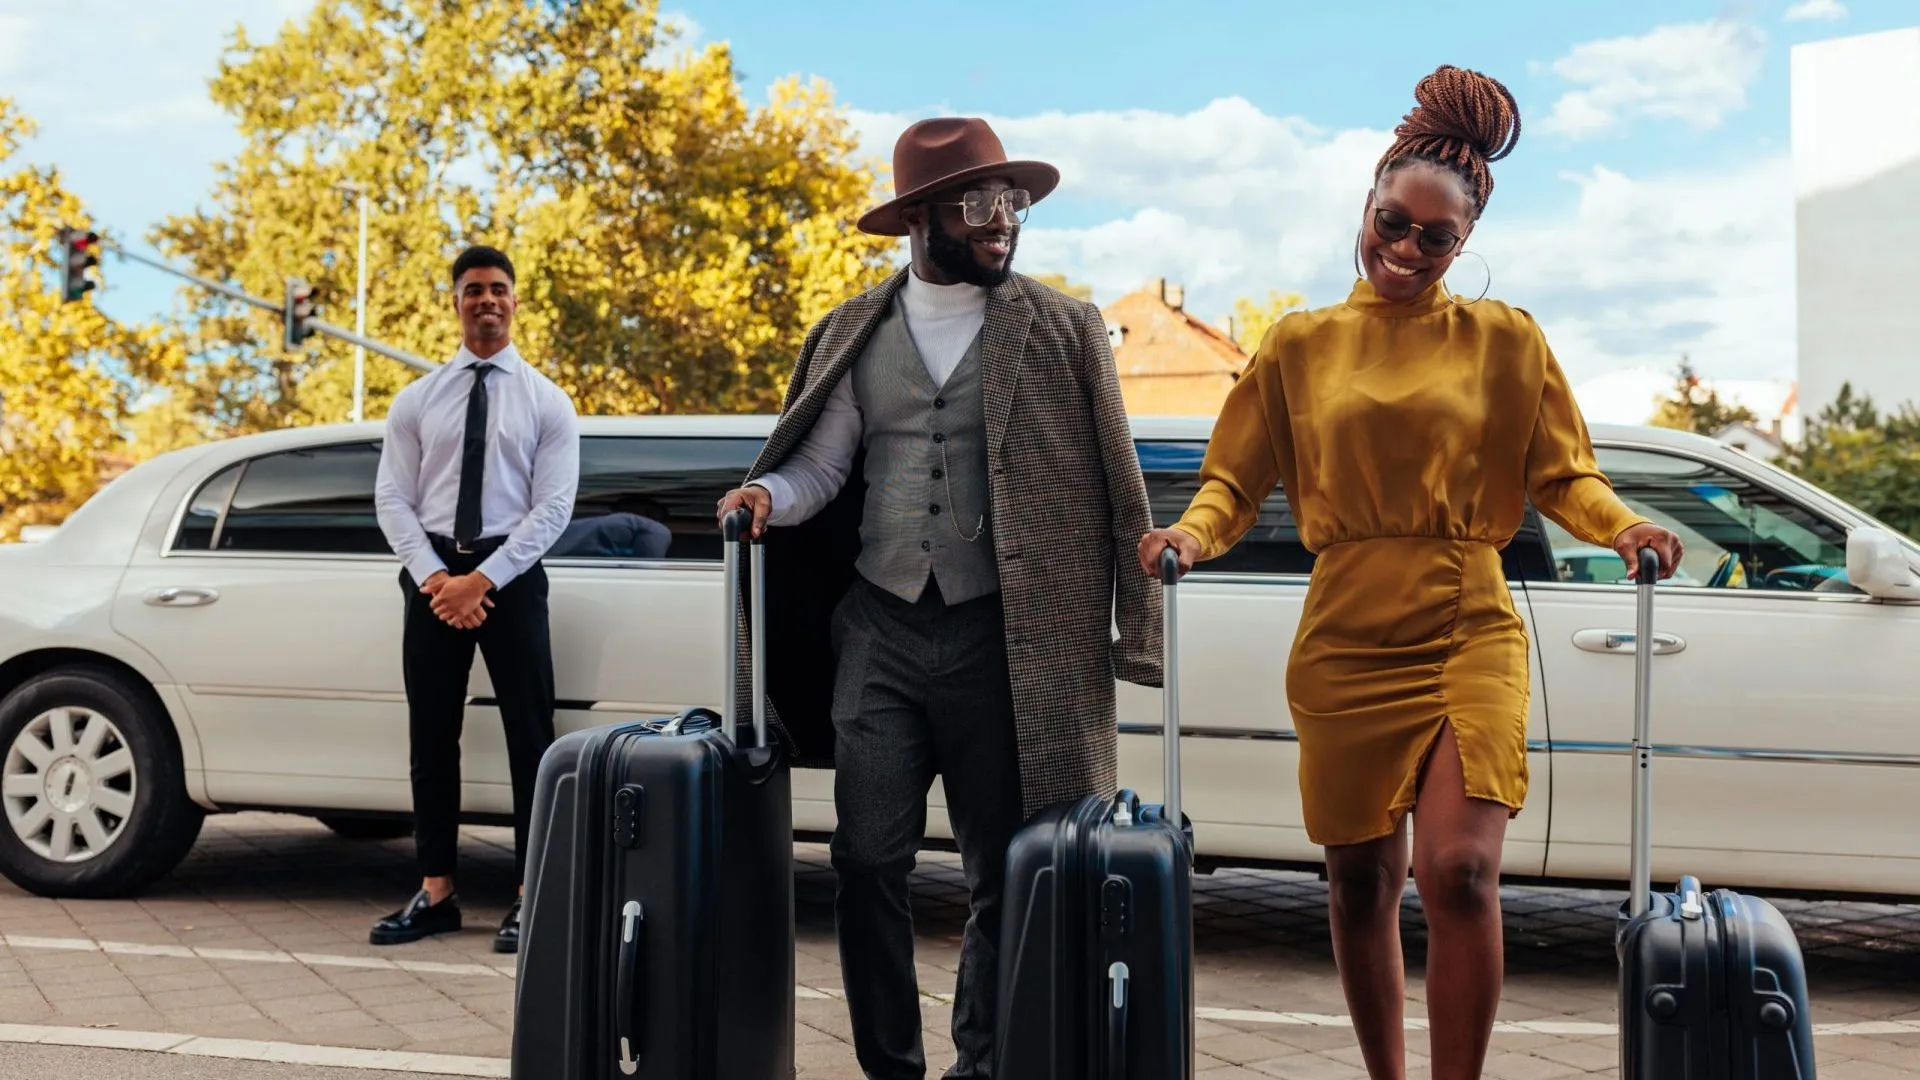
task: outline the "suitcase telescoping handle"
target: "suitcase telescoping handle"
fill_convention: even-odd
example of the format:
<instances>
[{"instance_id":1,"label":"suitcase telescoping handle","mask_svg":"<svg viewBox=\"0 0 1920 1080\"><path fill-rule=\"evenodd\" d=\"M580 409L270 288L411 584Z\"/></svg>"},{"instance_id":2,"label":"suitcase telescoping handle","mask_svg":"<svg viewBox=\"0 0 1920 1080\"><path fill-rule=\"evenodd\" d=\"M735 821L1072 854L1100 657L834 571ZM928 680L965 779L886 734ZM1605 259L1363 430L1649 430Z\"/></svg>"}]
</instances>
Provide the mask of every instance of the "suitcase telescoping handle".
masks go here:
<instances>
[{"instance_id":1,"label":"suitcase telescoping handle","mask_svg":"<svg viewBox=\"0 0 1920 1080\"><path fill-rule=\"evenodd\" d=\"M752 723L756 746L768 746L765 683L765 549L763 544L751 540L752 511L743 507L727 514L722 523L726 604L723 628L724 697L722 711L722 730L729 740L737 740L738 665L736 649L740 592L739 549L744 544L750 551L750 602L748 647L752 698Z\"/></svg>"},{"instance_id":2,"label":"suitcase telescoping handle","mask_svg":"<svg viewBox=\"0 0 1920 1080\"><path fill-rule=\"evenodd\" d=\"M1163 674L1164 808L1165 820L1177 831L1182 829L1179 699L1177 652L1178 625L1176 603L1177 586L1180 574L1178 555L1170 544L1162 549L1159 559L1164 601L1163 652Z\"/></svg>"},{"instance_id":3,"label":"suitcase telescoping handle","mask_svg":"<svg viewBox=\"0 0 1920 1080\"><path fill-rule=\"evenodd\" d=\"M1641 548L1637 553L1637 599L1635 643L1635 675L1632 810L1632 825L1630 843L1630 915L1637 917L1645 913L1651 902L1651 774L1650 712L1653 650L1653 605L1660 566L1658 554L1652 548Z\"/></svg>"}]
</instances>

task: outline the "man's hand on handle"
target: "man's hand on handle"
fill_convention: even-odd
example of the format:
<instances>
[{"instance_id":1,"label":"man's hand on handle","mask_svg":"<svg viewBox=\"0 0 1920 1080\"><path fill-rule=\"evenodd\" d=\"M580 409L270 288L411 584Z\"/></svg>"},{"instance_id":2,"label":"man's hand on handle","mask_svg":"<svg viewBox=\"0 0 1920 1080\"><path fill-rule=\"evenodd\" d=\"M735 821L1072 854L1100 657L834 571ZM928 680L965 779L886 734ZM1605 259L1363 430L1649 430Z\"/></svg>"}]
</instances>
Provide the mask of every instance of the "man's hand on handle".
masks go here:
<instances>
[{"instance_id":1,"label":"man's hand on handle","mask_svg":"<svg viewBox=\"0 0 1920 1080\"><path fill-rule=\"evenodd\" d=\"M1190 534L1175 528L1149 530L1140 540L1137 551L1140 565L1143 572L1155 580L1160 580L1161 574L1159 561L1162 550L1170 546L1174 548L1179 562L1179 572L1182 576L1190 570L1197 560L1201 550L1199 541Z\"/></svg>"},{"instance_id":2,"label":"man's hand on handle","mask_svg":"<svg viewBox=\"0 0 1920 1080\"><path fill-rule=\"evenodd\" d=\"M753 514L749 535L752 539L759 539L765 529L767 519L771 511L771 497L766 488L756 485L749 485L727 492L717 505L716 521L722 521L733 511L743 507L749 508Z\"/></svg>"},{"instance_id":3,"label":"man's hand on handle","mask_svg":"<svg viewBox=\"0 0 1920 1080\"><path fill-rule=\"evenodd\" d=\"M1659 579L1669 579L1677 569L1683 553L1683 545L1677 535L1657 525L1643 522L1622 531L1614 540L1612 546L1628 566L1628 580L1637 580L1639 571L1638 551L1643 548L1651 548L1658 555L1660 568Z\"/></svg>"}]
</instances>

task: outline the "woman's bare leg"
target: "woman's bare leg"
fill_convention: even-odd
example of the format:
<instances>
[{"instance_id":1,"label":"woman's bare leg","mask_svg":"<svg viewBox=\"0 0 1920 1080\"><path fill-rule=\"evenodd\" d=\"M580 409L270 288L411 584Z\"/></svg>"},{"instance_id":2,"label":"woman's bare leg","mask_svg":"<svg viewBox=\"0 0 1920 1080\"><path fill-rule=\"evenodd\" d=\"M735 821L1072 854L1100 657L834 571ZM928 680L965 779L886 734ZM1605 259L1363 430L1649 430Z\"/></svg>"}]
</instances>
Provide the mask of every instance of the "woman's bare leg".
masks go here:
<instances>
[{"instance_id":1,"label":"woman's bare leg","mask_svg":"<svg viewBox=\"0 0 1920 1080\"><path fill-rule=\"evenodd\" d=\"M1498 885L1503 843L1510 812L1506 806L1467 797L1457 742L1450 723L1443 730L1425 769L1414 814L1413 872L1429 927L1427 986L1433 1080L1479 1080L1502 990L1504 957Z\"/></svg>"},{"instance_id":2,"label":"woman's bare leg","mask_svg":"<svg viewBox=\"0 0 1920 1080\"><path fill-rule=\"evenodd\" d=\"M1409 869L1406 818L1402 818L1393 835L1364 843L1326 848L1331 936L1336 963L1370 1080L1405 1080L1404 1000L1405 996L1404 963L1399 932L1399 908Z\"/></svg>"}]
</instances>

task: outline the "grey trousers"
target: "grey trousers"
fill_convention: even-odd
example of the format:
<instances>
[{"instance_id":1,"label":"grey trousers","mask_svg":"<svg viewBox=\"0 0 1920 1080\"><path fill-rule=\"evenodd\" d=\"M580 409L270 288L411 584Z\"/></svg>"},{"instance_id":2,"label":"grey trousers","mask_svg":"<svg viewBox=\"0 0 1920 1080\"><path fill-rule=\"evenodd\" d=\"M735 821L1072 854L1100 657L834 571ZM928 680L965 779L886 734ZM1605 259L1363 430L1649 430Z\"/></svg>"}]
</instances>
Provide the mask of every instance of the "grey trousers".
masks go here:
<instances>
[{"instance_id":1,"label":"grey trousers","mask_svg":"<svg viewBox=\"0 0 1920 1080\"><path fill-rule=\"evenodd\" d=\"M992 1076L998 947L1006 850L1022 821L1017 749L1000 599L995 595L948 607L931 581L919 602L911 605L857 577L832 624L837 667L834 707L836 826L830 856L837 875L836 929L857 1060L868 1080L924 1080L925 1067L908 880L925 828L927 796L936 772L943 780L948 809L971 896L956 982L952 1029L958 1059L946 1078L984 1078Z\"/></svg>"}]
</instances>

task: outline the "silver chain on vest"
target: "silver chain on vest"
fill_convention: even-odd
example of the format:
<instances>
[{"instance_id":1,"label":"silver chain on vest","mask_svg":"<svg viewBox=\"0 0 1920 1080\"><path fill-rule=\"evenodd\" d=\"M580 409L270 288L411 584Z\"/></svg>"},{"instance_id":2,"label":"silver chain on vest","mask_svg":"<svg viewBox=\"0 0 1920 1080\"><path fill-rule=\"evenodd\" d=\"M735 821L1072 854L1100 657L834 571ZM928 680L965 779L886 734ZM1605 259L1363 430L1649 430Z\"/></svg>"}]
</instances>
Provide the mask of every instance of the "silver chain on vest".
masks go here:
<instances>
[{"instance_id":1,"label":"silver chain on vest","mask_svg":"<svg viewBox=\"0 0 1920 1080\"><path fill-rule=\"evenodd\" d=\"M940 447L942 462L942 475L949 505L957 507L951 488L952 471L948 457L946 443L942 440ZM949 519L956 534L967 543L974 543L984 533L984 510L978 519L973 537L968 536L959 529L956 516L950 514ZM991 497L990 489L985 498L990 503Z\"/></svg>"}]
</instances>

